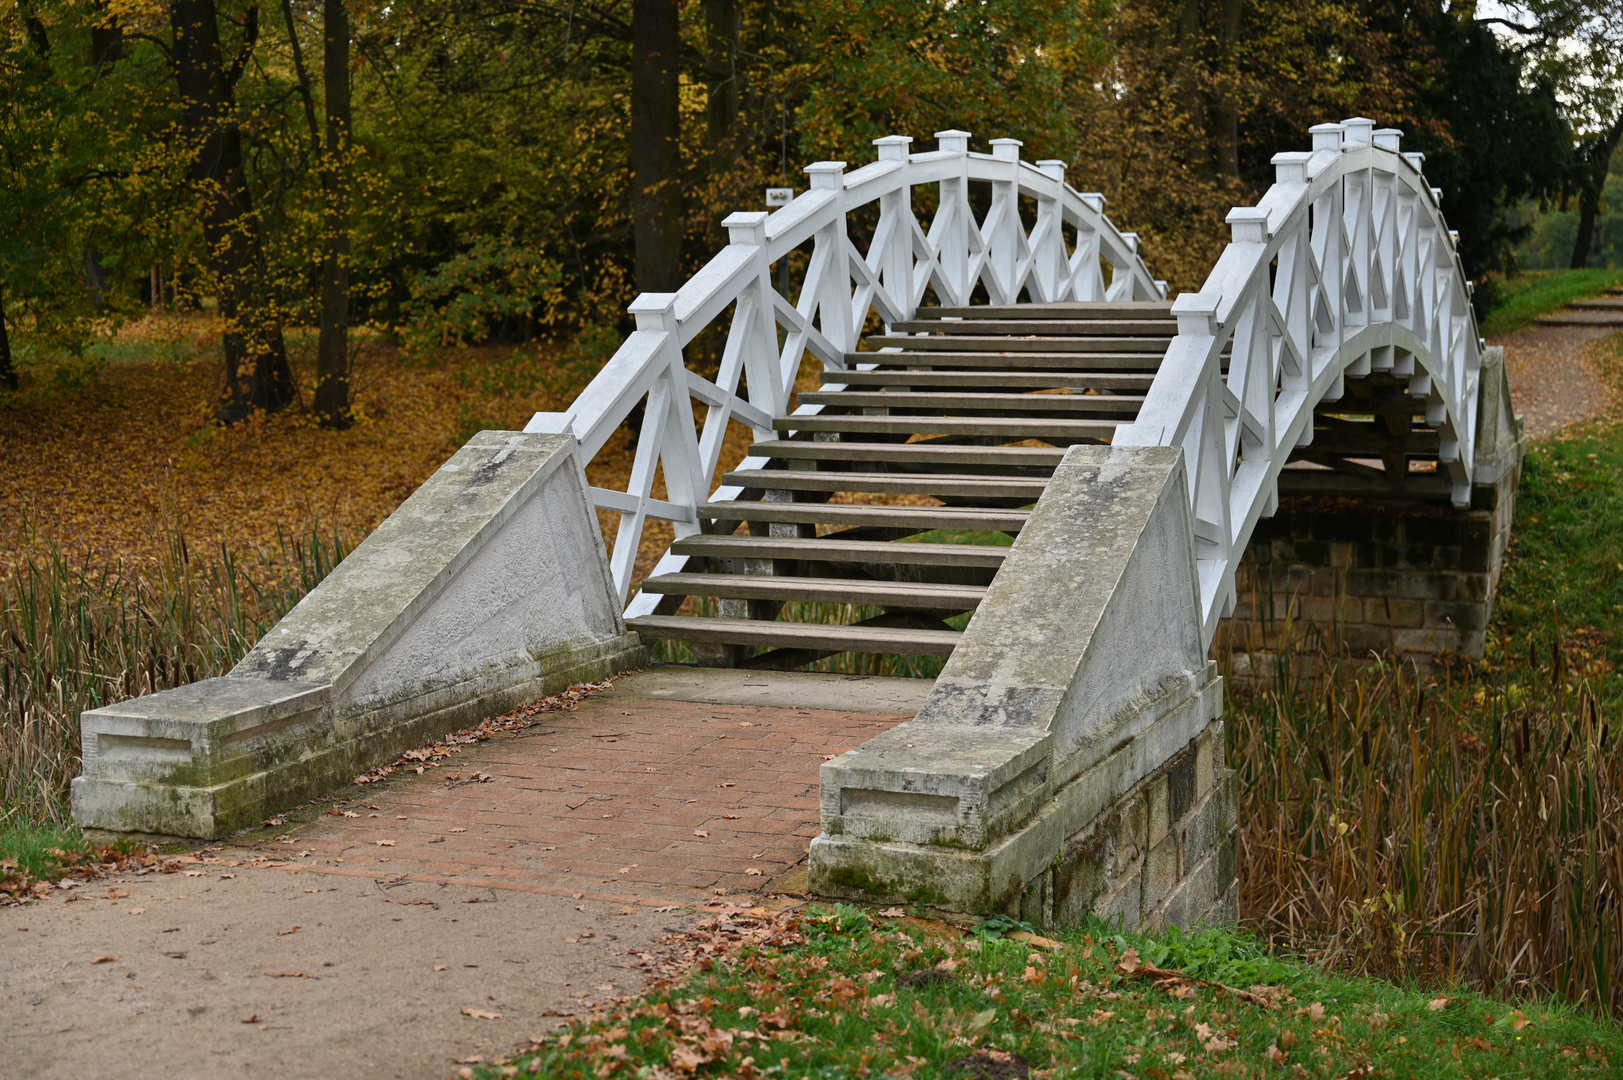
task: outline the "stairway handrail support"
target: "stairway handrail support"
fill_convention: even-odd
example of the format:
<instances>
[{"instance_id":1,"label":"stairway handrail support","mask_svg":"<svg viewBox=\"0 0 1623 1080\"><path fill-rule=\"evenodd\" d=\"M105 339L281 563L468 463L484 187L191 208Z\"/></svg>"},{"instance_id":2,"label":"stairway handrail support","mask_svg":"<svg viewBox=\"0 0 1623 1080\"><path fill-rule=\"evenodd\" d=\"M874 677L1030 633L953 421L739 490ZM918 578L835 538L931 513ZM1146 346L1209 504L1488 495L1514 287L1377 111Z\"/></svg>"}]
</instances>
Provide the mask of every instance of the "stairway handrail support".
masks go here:
<instances>
[{"instance_id":1,"label":"stairway handrail support","mask_svg":"<svg viewBox=\"0 0 1623 1080\"><path fill-rule=\"evenodd\" d=\"M640 294L628 307L637 327L564 413L535 413L525 432L571 433L579 440L586 463L593 459L641 400L646 406L627 491L591 487L595 507L621 514L610 566L622 602L626 599L644 526L649 518L672 521L678 538L699 531L698 505L737 498L742 489L726 486L704 498L719 461L730 419L752 427L759 442L778 439L772 420L786 410L804 355L808 350L830 370L844 370L872 310L888 325L913 318L928 287L948 306L967 306L977 283L984 286L992 303L1017 303L1023 290L1036 302L1163 300L1167 287L1153 278L1139 256L1136 235L1121 232L1104 213L1104 196L1079 192L1065 182L1063 161L1022 162L1018 139L992 139L992 154L969 152L969 132L937 132L939 150L910 154L906 135L875 139L879 159L846 175L844 161L808 165L809 188L775 212L737 212L724 219L730 242L673 294ZM714 382L686 368L682 350L732 304L734 308L718 373ZM796 303L779 294L770 267L809 240L814 244ZM846 234L846 215L877 200L881 216L868 252L861 252ZM920 184L939 185L939 204L927 232L913 211L911 191ZM970 182L991 182L993 203L978 222L970 204ZM1022 194L1037 201L1036 221L1028 234L1017 207ZM627 616L651 613L659 597L638 595L627 608ZM676 572L687 559L667 553L656 572ZM663 463L667 499L652 498L656 470ZM707 407L702 433L696 431L694 399ZM1065 224L1077 230L1074 250L1065 241ZM764 468L765 459L749 458L740 468ZM799 406L794 415L816 414L822 406ZM1100 261L1113 267L1107 287Z\"/></svg>"},{"instance_id":2,"label":"stairway handrail support","mask_svg":"<svg viewBox=\"0 0 1623 1080\"><path fill-rule=\"evenodd\" d=\"M1276 181L1255 207L1236 207L1227 217L1233 236L1199 292L1181 294L1172 305L1179 327L1134 424L1117 429L1114 445L1182 446L1188 466L1206 644L1212 641L1219 618L1231 614L1236 600L1235 571L1258 519L1277 511L1279 475L1294 448L1312 443L1314 406L1341 398L1345 378L1384 369L1409 378L1409 393L1426 397L1428 422L1439 427L1441 461L1449 470L1455 507L1470 506L1482 348L1463 268L1439 204L1441 192L1429 186L1421 170L1424 154L1399 152L1401 132L1357 118L1311 128L1313 151L1275 154ZM1231 347L1228 375L1221 370L1224 347Z\"/></svg>"}]
</instances>

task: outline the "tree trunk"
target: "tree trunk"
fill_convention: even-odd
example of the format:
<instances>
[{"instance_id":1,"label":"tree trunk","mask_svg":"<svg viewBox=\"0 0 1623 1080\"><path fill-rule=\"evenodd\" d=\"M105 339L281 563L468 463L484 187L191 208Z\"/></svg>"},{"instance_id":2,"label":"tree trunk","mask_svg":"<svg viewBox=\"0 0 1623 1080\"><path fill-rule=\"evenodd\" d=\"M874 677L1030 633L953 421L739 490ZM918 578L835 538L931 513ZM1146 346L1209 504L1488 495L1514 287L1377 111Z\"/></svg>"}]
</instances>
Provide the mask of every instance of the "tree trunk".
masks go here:
<instances>
[{"instance_id":1,"label":"tree trunk","mask_svg":"<svg viewBox=\"0 0 1623 1080\"><path fill-rule=\"evenodd\" d=\"M1200 72L1205 62L1202 46L1202 0L1179 0L1175 33L1174 61L1178 68L1176 93L1190 128L1189 153L1193 164L1203 179L1213 178L1213 167L1209 141L1209 124L1204 89L1201 85Z\"/></svg>"},{"instance_id":2,"label":"tree trunk","mask_svg":"<svg viewBox=\"0 0 1623 1080\"><path fill-rule=\"evenodd\" d=\"M1242 0L1223 0L1218 50L1218 98L1212 109L1213 141L1218 172L1222 176L1236 181L1239 177L1238 152L1238 104L1235 97L1238 74L1234 53L1239 39L1242 17Z\"/></svg>"},{"instance_id":3,"label":"tree trunk","mask_svg":"<svg viewBox=\"0 0 1623 1080\"><path fill-rule=\"evenodd\" d=\"M636 283L640 292L674 292L681 282L682 205L679 112L679 53L681 48L677 0L634 0L632 27L632 183Z\"/></svg>"},{"instance_id":4,"label":"tree trunk","mask_svg":"<svg viewBox=\"0 0 1623 1080\"><path fill-rule=\"evenodd\" d=\"M14 391L19 388L19 380L13 361L3 308L3 283L0 283L0 387Z\"/></svg>"},{"instance_id":5,"label":"tree trunk","mask_svg":"<svg viewBox=\"0 0 1623 1080\"><path fill-rule=\"evenodd\" d=\"M280 323L254 286L263 264L260 229L244 170L241 132L235 115L234 88L257 36L257 7L249 8L244 47L229 71L224 65L214 0L174 0L169 10L174 39L173 57L179 93L184 103L183 123L193 156L189 173L201 197L203 234L222 318L226 382L217 418L228 423L242 420L257 410L276 412L293 402L294 390Z\"/></svg>"},{"instance_id":6,"label":"tree trunk","mask_svg":"<svg viewBox=\"0 0 1623 1080\"><path fill-rule=\"evenodd\" d=\"M326 120L326 155L320 172L325 200L324 243L320 331L318 349L314 410L323 426L334 428L350 427L348 334L350 267L348 156L352 131L349 23L343 0L324 0L324 77Z\"/></svg>"},{"instance_id":7,"label":"tree trunk","mask_svg":"<svg viewBox=\"0 0 1623 1080\"><path fill-rule=\"evenodd\" d=\"M1620 114L1609 129L1587 151L1583 179L1584 185L1579 194L1580 217L1570 264L1571 269L1584 268L1591 253L1599 207L1611 159L1623 137L1623 114Z\"/></svg>"},{"instance_id":8,"label":"tree trunk","mask_svg":"<svg viewBox=\"0 0 1623 1080\"><path fill-rule=\"evenodd\" d=\"M708 90L706 143L710 158L710 168L713 173L727 171L736 159L736 148L732 145L734 125L739 111L739 88L736 62L739 30L738 0L705 0L708 57L707 64L710 81Z\"/></svg>"}]
</instances>

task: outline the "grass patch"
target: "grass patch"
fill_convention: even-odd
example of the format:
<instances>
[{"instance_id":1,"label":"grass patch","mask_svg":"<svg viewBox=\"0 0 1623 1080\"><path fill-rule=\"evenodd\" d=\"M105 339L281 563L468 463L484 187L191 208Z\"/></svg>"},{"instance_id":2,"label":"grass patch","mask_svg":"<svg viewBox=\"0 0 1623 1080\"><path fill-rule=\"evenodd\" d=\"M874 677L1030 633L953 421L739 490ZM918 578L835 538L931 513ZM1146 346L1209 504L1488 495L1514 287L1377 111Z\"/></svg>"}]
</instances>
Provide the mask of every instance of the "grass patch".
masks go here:
<instances>
[{"instance_id":1,"label":"grass patch","mask_svg":"<svg viewBox=\"0 0 1623 1080\"><path fill-rule=\"evenodd\" d=\"M1463 993L1424 993L1371 980L1330 977L1308 966L1265 956L1247 939L1215 930L1196 937L1119 935L1099 923L1049 939L1009 930L1007 919L980 933L921 917L884 917L843 904L775 917L759 909L718 914L700 925L696 969L619 1009L600 1013L508 1061L462 1069L462 1077L536 1076L566 1080L620 1076L664 1080L677 1076L834 1080L888 1076L957 1076L1185 1080L1213 1077L1606 1077L1623 1049L1619 1029L1558 1005L1531 1002L1518 1009Z\"/></svg>"},{"instance_id":2,"label":"grass patch","mask_svg":"<svg viewBox=\"0 0 1623 1080\"><path fill-rule=\"evenodd\" d=\"M1609 287L1623 284L1623 269L1590 269L1576 270L1526 271L1509 278L1497 278L1481 283L1478 288L1491 288L1494 293L1489 314L1478 329L1486 336L1502 335L1531 326L1537 317L1559 309L1568 301L1597 296Z\"/></svg>"},{"instance_id":3,"label":"grass patch","mask_svg":"<svg viewBox=\"0 0 1623 1080\"><path fill-rule=\"evenodd\" d=\"M69 865L91 854L90 846L75 826L15 821L0 824L0 865L7 869L20 871L31 880L49 880L56 876L66 861Z\"/></svg>"}]
</instances>

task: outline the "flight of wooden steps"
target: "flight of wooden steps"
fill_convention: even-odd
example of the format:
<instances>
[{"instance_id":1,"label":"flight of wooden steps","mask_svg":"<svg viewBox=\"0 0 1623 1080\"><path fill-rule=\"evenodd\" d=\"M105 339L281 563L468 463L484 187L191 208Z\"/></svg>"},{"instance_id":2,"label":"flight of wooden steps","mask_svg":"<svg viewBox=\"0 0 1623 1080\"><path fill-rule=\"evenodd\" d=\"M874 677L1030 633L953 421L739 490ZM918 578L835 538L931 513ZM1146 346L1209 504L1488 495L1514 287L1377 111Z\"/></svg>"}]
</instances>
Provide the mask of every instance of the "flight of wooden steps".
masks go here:
<instances>
[{"instance_id":1,"label":"flight of wooden steps","mask_svg":"<svg viewBox=\"0 0 1623 1080\"><path fill-rule=\"evenodd\" d=\"M1563 311L1539 317L1535 320L1539 325L1554 326L1578 326L1623 327L1623 288L1608 288L1604 297L1567 302Z\"/></svg>"},{"instance_id":2,"label":"flight of wooden steps","mask_svg":"<svg viewBox=\"0 0 1623 1080\"><path fill-rule=\"evenodd\" d=\"M671 552L688 558L681 572L651 576L641 589L661 597L655 614L627 620L643 638L688 641L701 664L785 669L845 651L945 656L961 634L948 620L975 610L1068 445L1109 442L1117 425L1133 422L1177 327L1168 303L1067 303L927 309L868 338L863 351L846 354L850 370L827 370L819 390L799 394L800 405L819 406L815 414L775 417L778 440L754 444L748 453L767 464L726 474L723 484L744 489L737 499L700 507L701 533L674 542ZM711 615L681 613L691 597ZM868 616L845 624L821 621L855 613Z\"/></svg>"}]
</instances>

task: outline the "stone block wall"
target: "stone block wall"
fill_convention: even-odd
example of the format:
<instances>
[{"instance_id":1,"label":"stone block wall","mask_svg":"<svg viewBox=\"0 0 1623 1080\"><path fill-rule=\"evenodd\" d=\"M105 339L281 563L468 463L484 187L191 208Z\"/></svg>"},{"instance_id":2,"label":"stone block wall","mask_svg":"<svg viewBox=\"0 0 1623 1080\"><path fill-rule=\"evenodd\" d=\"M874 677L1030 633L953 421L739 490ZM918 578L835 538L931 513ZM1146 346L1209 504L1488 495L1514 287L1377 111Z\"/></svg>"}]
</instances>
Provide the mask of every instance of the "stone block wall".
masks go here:
<instances>
[{"instance_id":1,"label":"stone block wall","mask_svg":"<svg viewBox=\"0 0 1623 1080\"><path fill-rule=\"evenodd\" d=\"M1180 752L1136 784L1081 831L1068 838L1054 865L1029 884L1009 913L1035 923L1074 926L1091 913L1122 927L1162 929L1174 925L1184 928L1233 923L1238 920L1237 845L1237 790L1233 772L1226 766L1223 721L1215 720Z\"/></svg>"},{"instance_id":2,"label":"stone block wall","mask_svg":"<svg viewBox=\"0 0 1623 1080\"><path fill-rule=\"evenodd\" d=\"M1460 511L1438 505L1394 505L1367 500L1285 497L1275 517L1259 521L1236 577L1238 600L1234 615L1220 624L1215 645L1245 651L1269 651L1282 646L1288 633L1301 634L1311 623L1335 646L1356 656L1375 652L1395 657L1426 660L1444 651L1480 658L1511 527L1519 467L1506 472L1495 484L1476 487L1471 509Z\"/></svg>"}]
</instances>

